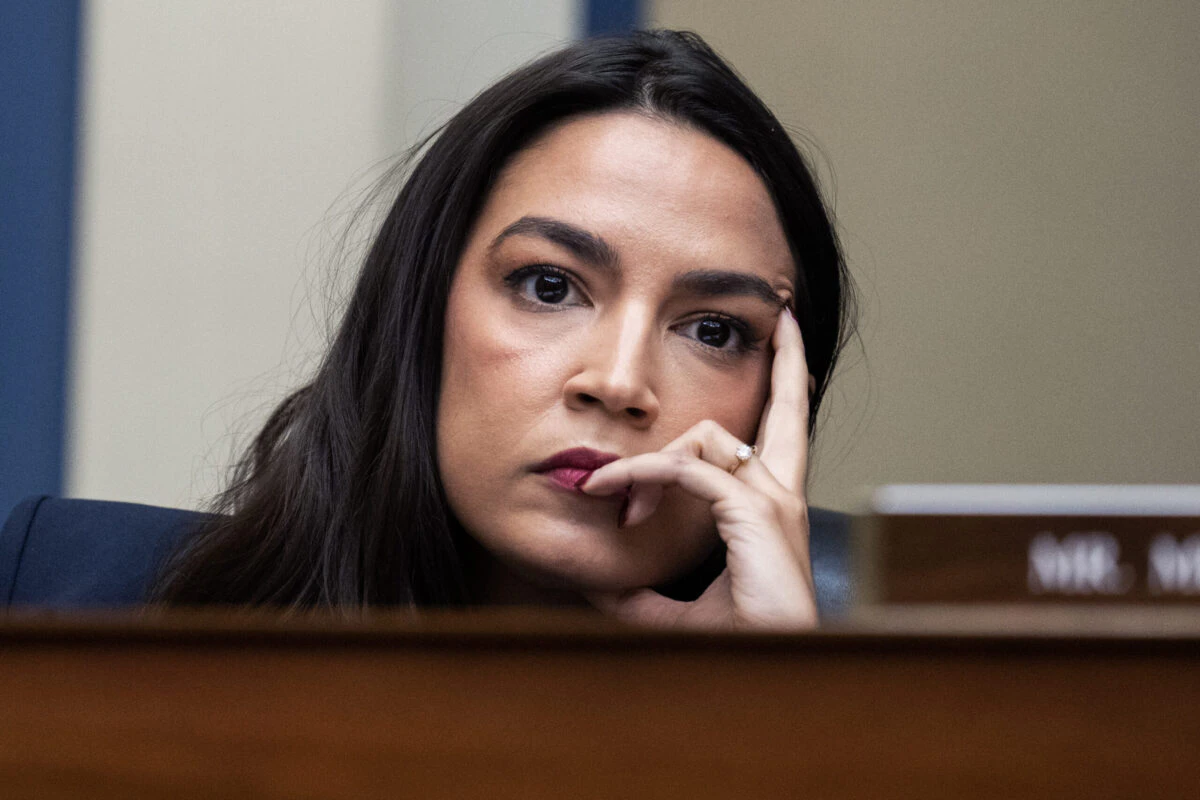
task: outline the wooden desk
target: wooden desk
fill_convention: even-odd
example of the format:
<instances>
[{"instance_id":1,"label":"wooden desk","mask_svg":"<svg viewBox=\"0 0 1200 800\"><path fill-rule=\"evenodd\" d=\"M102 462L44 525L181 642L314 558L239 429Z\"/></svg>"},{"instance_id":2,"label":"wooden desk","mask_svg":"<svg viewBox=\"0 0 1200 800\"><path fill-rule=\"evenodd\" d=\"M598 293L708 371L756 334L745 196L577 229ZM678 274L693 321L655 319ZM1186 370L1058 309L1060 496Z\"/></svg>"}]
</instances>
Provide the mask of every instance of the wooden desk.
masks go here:
<instances>
[{"instance_id":1,"label":"wooden desk","mask_svg":"<svg viewBox=\"0 0 1200 800\"><path fill-rule=\"evenodd\" d=\"M510 613L479 615L379 616L367 625L304 617L187 615L91 618L9 617L0 622L0 794L6 797L537 798L870 798L1195 797L1200 773L1200 623L1195 614L1050 619L1039 612L1014 629L1008 614L989 622L873 617L804 636L663 634L619 628L595 617Z\"/></svg>"}]
</instances>

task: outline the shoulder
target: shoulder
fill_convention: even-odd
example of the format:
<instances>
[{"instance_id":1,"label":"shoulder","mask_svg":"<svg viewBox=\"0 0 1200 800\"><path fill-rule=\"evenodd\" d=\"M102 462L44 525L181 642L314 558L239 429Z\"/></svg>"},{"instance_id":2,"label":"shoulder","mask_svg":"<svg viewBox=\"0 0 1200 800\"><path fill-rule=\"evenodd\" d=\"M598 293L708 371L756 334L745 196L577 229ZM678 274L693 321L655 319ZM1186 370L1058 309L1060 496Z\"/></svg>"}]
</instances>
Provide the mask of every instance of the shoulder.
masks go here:
<instances>
[{"instance_id":1,"label":"shoulder","mask_svg":"<svg viewBox=\"0 0 1200 800\"><path fill-rule=\"evenodd\" d=\"M199 512L128 503L35 496L26 499L14 508L0 533L0 604L9 606L30 605L53 607L118 606L141 603L156 568L184 534L202 524L209 517Z\"/></svg>"}]
</instances>

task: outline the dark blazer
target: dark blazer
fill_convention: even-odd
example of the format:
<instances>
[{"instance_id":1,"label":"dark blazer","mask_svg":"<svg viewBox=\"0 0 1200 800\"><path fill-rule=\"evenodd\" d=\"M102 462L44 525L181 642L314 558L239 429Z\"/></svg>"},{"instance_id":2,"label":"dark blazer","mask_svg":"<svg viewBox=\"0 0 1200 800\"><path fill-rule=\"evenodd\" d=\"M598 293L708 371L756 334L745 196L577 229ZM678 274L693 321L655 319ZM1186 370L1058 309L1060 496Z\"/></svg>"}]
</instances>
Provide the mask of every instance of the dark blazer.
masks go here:
<instances>
[{"instance_id":1,"label":"dark blazer","mask_svg":"<svg viewBox=\"0 0 1200 800\"><path fill-rule=\"evenodd\" d=\"M33 605L48 607L97 607L133 605L143 601L153 572L182 535L204 519L202 513L119 502L65 499L39 496L25 499L12 511L0 534L0 601L12 606Z\"/></svg>"},{"instance_id":2,"label":"dark blazer","mask_svg":"<svg viewBox=\"0 0 1200 800\"><path fill-rule=\"evenodd\" d=\"M0 605L60 608L128 606L143 602L153 573L180 538L206 518L197 512L117 502L67 499L39 496L26 499L14 509L0 533ZM837 513L814 508L810 512L811 535L810 544L818 602L822 614L837 614L845 609L849 603L847 517Z\"/></svg>"}]
</instances>

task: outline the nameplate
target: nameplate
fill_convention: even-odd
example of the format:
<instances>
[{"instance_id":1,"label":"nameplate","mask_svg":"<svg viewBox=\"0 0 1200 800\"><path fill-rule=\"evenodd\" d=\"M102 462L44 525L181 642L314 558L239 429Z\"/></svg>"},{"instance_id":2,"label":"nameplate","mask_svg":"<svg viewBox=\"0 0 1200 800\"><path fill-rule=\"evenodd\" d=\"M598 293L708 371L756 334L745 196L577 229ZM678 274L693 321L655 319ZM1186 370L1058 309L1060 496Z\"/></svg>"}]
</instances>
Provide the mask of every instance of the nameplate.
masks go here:
<instances>
[{"instance_id":1,"label":"nameplate","mask_svg":"<svg viewBox=\"0 0 1200 800\"><path fill-rule=\"evenodd\" d=\"M872 513L856 521L854 549L857 601L861 605L896 604L1112 603L1127 604L1200 604L1200 486L892 486L875 492Z\"/></svg>"}]
</instances>

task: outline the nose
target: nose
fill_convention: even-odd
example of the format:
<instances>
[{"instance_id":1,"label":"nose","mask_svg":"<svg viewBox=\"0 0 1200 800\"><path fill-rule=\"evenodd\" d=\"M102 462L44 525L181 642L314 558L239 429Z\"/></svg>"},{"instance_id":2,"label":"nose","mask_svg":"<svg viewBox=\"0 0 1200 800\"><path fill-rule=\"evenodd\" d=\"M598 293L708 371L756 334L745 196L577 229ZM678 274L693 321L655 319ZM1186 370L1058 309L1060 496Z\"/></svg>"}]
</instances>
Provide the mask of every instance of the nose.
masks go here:
<instances>
[{"instance_id":1,"label":"nose","mask_svg":"<svg viewBox=\"0 0 1200 800\"><path fill-rule=\"evenodd\" d=\"M612 315L610 319L598 318L579 354L578 365L564 385L564 399L568 408L575 410L599 408L640 428L649 427L659 417L659 401L653 387L653 377L657 360L652 315L648 310L632 307Z\"/></svg>"}]
</instances>

